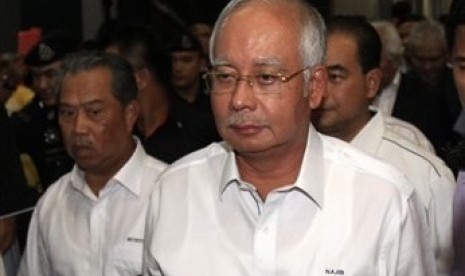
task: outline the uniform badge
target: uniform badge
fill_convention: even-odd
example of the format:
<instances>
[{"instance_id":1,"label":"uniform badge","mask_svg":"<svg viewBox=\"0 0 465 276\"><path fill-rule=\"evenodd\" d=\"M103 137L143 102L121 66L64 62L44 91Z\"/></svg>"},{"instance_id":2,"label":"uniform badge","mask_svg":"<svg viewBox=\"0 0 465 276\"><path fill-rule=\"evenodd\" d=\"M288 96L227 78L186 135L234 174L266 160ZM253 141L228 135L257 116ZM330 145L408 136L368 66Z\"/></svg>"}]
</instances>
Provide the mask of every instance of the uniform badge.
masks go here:
<instances>
[{"instance_id":1,"label":"uniform badge","mask_svg":"<svg viewBox=\"0 0 465 276\"><path fill-rule=\"evenodd\" d=\"M42 42L39 46L39 59L43 61L47 61L52 59L54 57L55 53L47 44L43 43Z\"/></svg>"}]
</instances>

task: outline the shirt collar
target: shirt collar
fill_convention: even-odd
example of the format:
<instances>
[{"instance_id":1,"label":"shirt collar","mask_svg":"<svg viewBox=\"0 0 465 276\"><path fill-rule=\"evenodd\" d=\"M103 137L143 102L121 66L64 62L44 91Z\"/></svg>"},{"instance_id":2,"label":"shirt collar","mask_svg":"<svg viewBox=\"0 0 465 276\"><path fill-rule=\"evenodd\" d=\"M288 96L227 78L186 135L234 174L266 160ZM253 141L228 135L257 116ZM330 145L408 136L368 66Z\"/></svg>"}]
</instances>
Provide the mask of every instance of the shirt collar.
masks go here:
<instances>
[{"instance_id":1,"label":"shirt collar","mask_svg":"<svg viewBox=\"0 0 465 276\"><path fill-rule=\"evenodd\" d=\"M382 90L379 94L378 97L382 94L397 94L398 88L400 83L401 75L399 70L398 69L392 81L384 88Z\"/></svg>"},{"instance_id":2,"label":"shirt collar","mask_svg":"<svg viewBox=\"0 0 465 276\"><path fill-rule=\"evenodd\" d=\"M300 173L295 184L295 186L301 190L321 208L323 207L324 201L324 193L326 184L324 175L325 171L324 164L324 153L322 140L319 134L310 124L309 135Z\"/></svg>"},{"instance_id":3,"label":"shirt collar","mask_svg":"<svg viewBox=\"0 0 465 276\"><path fill-rule=\"evenodd\" d=\"M140 196L142 188L142 182L143 172L142 174L144 160L147 156L141 144L139 139L134 137L136 141L136 148L130 159L126 163L115 175L113 178L119 182L122 186L126 188L136 196Z\"/></svg>"},{"instance_id":4,"label":"shirt collar","mask_svg":"<svg viewBox=\"0 0 465 276\"><path fill-rule=\"evenodd\" d=\"M375 114L359 132L352 140L350 143L357 148L370 155L375 155L383 136L384 130L384 125L382 112L379 112L371 107L372 110L376 112Z\"/></svg>"},{"instance_id":5,"label":"shirt collar","mask_svg":"<svg viewBox=\"0 0 465 276\"><path fill-rule=\"evenodd\" d=\"M139 139L135 137L132 138L136 140L136 148L132 155L129 159L112 178L108 181L107 185L113 181L115 181L128 190L136 196L140 196L141 191L142 179L142 175L143 162L146 157L146 153L142 147ZM85 183L85 174L76 164L71 173L71 185L76 189L84 193L87 185ZM106 189L104 188L102 191Z\"/></svg>"},{"instance_id":6,"label":"shirt collar","mask_svg":"<svg viewBox=\"0 0 465 276\"><path fill-rule=\"evenodd\" d=\"M238 183L240 182L240 178L237 166L235 159L236 158L235 153L234 151L230 145L225 143L223 145L227 155L226 161L223 170L220 180L220 189L219 191L221 196L229 185L235 182Z\"/></svg>"},{"instance_id":7,"label":"shirt collar","mask_svg":"<svg viewBox=\"0 0 465 276\"><path fill-rule=\"evenodd\" d=\"M321 138L312 125L311 124L306 147L303 159L300 172L296 182L293 186L303 192L321 208L323 206L325 185L324 168L324 156ZM235 183L241 185L241 181L236 162L234 150L230 146L226 146L227 156L222 175L219 190L220 198L230 184Z\"/></svg>"},{"instance_id":8,"label":"shirt collar","mask_svg":"<svg viewBox=\"0 0 465 276\"><path fill-rule=\"evenodd\" d=\"M391 81L391 85L395 86L396 88L399 87L401 77L401 73L400 70L397 70L394 78L392 82Z\"/></svg>"}]
</instances>

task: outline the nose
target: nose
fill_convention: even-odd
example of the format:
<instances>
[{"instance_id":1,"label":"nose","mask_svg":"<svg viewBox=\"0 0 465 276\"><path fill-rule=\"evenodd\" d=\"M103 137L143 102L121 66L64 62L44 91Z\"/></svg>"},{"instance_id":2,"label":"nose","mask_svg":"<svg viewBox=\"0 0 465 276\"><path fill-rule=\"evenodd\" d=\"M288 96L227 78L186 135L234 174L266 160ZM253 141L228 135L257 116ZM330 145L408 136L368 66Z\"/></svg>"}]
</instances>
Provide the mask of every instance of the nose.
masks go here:
<instances>
[{"instance_id":1,"label":"nose","mask_svg":"<svg viewBox=\"0 0 465 276\"><path fill-rule=\"evenodd\" d=\"M256 108L257 104L257 100L254 94L254 86L253 82L251 78L247 76L242 76L237 79L237 83L235 88L232 94L230 104L231 109L235 110L250 109L252 110ZM244 83L240 82L243 81Z\"/></svg>"},{"instance_id":2,"label":"nose","mask_svg":"<svg viewBox=\"0 0 465 276\"><path fill-rule=\"evenodd\" d=\"M78 111L75 116L73 123L73 132L76 134L82 134L86 133L88 129L87 126L87 119L84 112L80 112Z\"/></svg>"},{"instance_id":3,"label":"nose","mask_svg":"<svg viewBox=\"0 0 465 276\"><path fill-rule=\"evenodd\" d=\"M179 70L180 66L180 63L178 61L174 60L172 62L172 71L176 71Z\"/></svg>"},{"instance_id":4,"label":"nose","mask_svg":"<svg viewBox=\"0 0 465 276\"><path fill-rule=\"evenodd\" d=\"M37 79L37 84L39 89L42 90L46 90L48 86L48 81L46 77L44 76L38 76Z\"/></svg>"}]
</instances>

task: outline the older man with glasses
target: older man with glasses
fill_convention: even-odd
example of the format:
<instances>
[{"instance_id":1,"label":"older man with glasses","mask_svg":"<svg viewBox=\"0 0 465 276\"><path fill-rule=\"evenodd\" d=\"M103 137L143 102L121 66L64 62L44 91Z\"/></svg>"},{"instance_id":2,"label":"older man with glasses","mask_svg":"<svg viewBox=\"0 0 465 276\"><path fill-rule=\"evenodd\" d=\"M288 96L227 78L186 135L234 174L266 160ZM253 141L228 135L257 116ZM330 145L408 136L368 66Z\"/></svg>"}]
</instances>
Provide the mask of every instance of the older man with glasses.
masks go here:
<instances>
[{"instance_id":1,"label":"older man with glasses","mask_svg":"<svg viewBox=\"0 0 465 276\"><path fill-rule=\"evenodd\" d=\"M205 76L210 86L212 108L218 130L225 142L215 144L180 159L161 176L151 198L151 205L147 219L144 262L144 275L410 275L429 275L433 258L423 251L416 206L412 200L413 192L406 180L398 171L357 151L348 144L319 134L310 123L311 110L318 107L326 89L326 70L323 64L325 37L325 27L320 15L302 0L232 0L221 13L213 31L210 51L211 71Z\"/></svg>"}]
</instances>

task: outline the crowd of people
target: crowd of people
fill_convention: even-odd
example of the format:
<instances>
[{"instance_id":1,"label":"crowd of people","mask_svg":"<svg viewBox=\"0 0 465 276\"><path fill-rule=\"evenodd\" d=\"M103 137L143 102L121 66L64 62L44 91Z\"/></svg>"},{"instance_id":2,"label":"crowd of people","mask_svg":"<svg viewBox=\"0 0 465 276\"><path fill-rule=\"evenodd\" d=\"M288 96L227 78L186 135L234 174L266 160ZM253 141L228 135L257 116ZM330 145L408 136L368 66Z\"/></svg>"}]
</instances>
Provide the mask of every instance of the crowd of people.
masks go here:
<instances>
[{"instance_id":1,"label":"crowd of people","mask_svg":"<svg viewBox=\"0 0 465 276\"><path fill-rule=\"evenodd\" d=\"M465 0L453 0L447 19L441 22L413 14L404 1L393 6L393 20L369 20L361 15L335 15L325 18L304 0L232 0L221 12L213 26L199 21L181 29L167 41L153 26L132 22L111 21L103 24L93 40L82 43L63 29L45 33L25 55L7 53L0 55L0 177L0 276L27 275L397 275L465 275L465 46Z\"/></svg>"}]
</instances>

